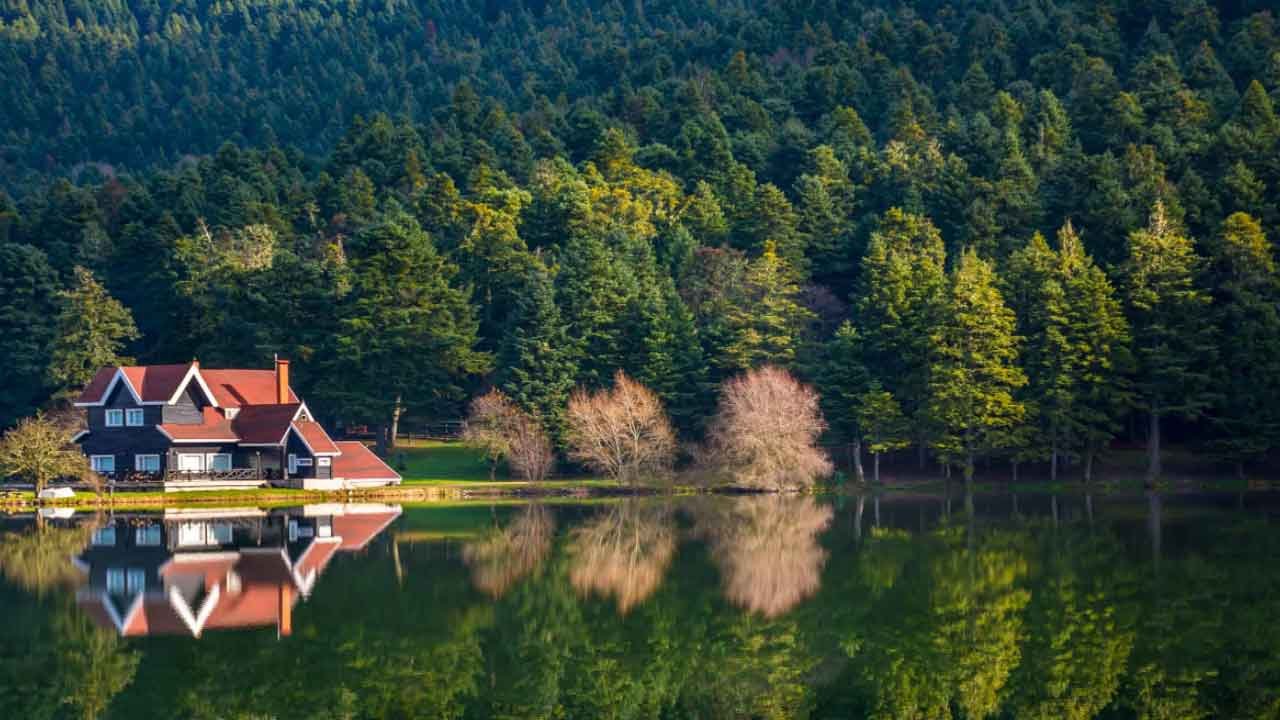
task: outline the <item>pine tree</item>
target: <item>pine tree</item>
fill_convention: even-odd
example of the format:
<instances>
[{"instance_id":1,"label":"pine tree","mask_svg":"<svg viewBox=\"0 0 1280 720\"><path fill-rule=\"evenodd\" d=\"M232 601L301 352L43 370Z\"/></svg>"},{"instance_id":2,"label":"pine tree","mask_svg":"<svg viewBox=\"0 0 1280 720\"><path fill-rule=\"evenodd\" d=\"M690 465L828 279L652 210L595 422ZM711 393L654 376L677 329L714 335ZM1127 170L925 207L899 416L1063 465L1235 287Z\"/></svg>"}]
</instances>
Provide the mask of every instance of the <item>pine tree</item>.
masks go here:
<instances>
[{"instance_id":1,"label":"pine tree","mask_svg":"<svg viewBox=\"0 0 1280 720\"><path fill-rule=\"evenodd\" d=\"M873 455L873 482L880 483L880 473L881 457L884 453L906 448L910 445L910 426L896 398L874 381L858 400L858 421L861 427L867 450Z\"/></svg>"},{"instance_id":2,"label":"pine tree","mask_svg":"<svg viewBox=\"0 0 1280 720\"><path fill-rule=\"evenodd\" d=\"M946 299L945 249L939 232L928 219L894 208L887 212L872 237L862 261L861 288L854 300L857 320L865 342L867 366L874 368L884 386L902 405L903 411L911 420L922 454L928 430L927 406L933 350L930 338L935 334Z\"/></svg>"},{"instance_id":3,"label":"pine tree","mask_svg":"<svg viewBox=\"0 0 1280 720\"><path fill-rule=\"evenodd\" d=\"M1153 479L1161 474L1161 434L1163 417L1172 415L1197 417L1212 401L1209 371L1216 356L1213 327L1208 318L1210 297L1195 285L1202 261L1196 254L1192 241L1171 225L1162 203L1156 203L1147 227L1129 234L1128 258L1124 267L1125 289L1133 340L1137 405L1148 415L1148 476Z\"/></svg>"},{"instance_id":4,"label":"pine tree","mask_svg":"<svg viewBox=\"0 0 1280 720\"><path fill-rule=\"evenodd\" d=\"M527 273L522 291L517 294L504 345L500 353L495 383L515 402L542 422L557 444L564 438L563 415L578 372L575 347L555 301L554 289L548 270L536 265Z\"/></svg>"},{"instance_id":5,"label":"pine tree","mask_svg":"<svg viewBox=\"0 0 1280 720\"><path fill-rule=\"evenodd\" d=\"M61 302L54 342L50 352L48 379L62 397L66 397L78 392L101 368L131 363L132 359L122 354L126 344L140 337L129 310L109 295L88 269L75 267L73 287L59 293Z\"/></svg>"},{"instance_id":6,"label":"pine tree","mask_svg":"<svg viewBox=\"0 0 1280 720\"><path fill-rule=\"evenodd\" d=\"M1227 218L1214 245L1209 284L1213 288L1214 310L1219 336L1230 340L1222 344L1215 387L1221 392L1212 415L1218 436L1213 443L1215 451L1241 468L1245 461L1257 459L1272 448L1280 429L1280 284L1271 247L1258 221L1246 214L1236 213Z\"/></svg>"},{"instance_id":7,"label":"pine tree","mask_svg":"<svg viewBox=\"0 0 1280 720\"><path fill-rule=\"evenodd\" d=\"M739 369L747 369L766 364L789 366L795 361L801 333L805 325L812 317L812 313L799 302L799 289L788 266L779 255L772 241L766 241L762 255L751 263L744 279L745 301L728 308L726 319L733 338L725 352L728 363Z\"/></svg>"},{"instance_id":8,"label":"pine tree","mask_svg":"<svg viewBox=\"0 0 1280 720\"><path fill-rule=\"evenodd\" d=\"M0 429L9 427L19 419L32 413L44 399L48 391L47 378L48 349L54 340L58 305L58 277L42 252L28 245L0 242L0 357L5 358L7 382L0 389Z\"/></svg>"},{"instance_id":9,"label":"pine tree","mask_svg":"<svg viewBox=\"0 0 1280 720\"><path fill-rule=\"evenodd\" d=\"M632 304L626 325L635 329L641 345L629 357L634 356L633 365L627 369L636 379L659 395L674 426L686 437L692 437L699 428L701 419L709 412L714 401L713 389L707 381L707 370L693 316L671 283L668 281L645 292Z\"/></svg>"},{"instance_id":10,"label":"pine tree","mask_svg":"<svg viewBox=\"0 0 1280 720\"><path fill-rule=\"evenodd\" d=\"M342 406L365 421L380 425L380 450L394 445L399 419L406 408L440 412L461 399L461 381L488 368L489 356L476 351L478 323L467 291L456 286L458 269L443 257L413 217L398 209L389 210L379 221L363 229L346 245L351 289L341 302L331 359L333 376L343 378L329 392L336 394Z\"/></svg>"},{"instance_id":11,"label":"pine tree","mask_svg":"<svg viewBox=\"0 0 1280 720\"><path fill-rule=\"evenodd\" d=\"M863 431L860 404L873 381L863 359L863 345L857 329L846 320L821 350L825 361L816 373L824 417L827 421L830 433L840 442L847 446L857 482L862 483L865 479L861 458Z\"/></svg>"},{"instance_id":12,"label":"pine tree","mask_svg":"<svg viewBox=\"0 0 1280 720\"><path fill-rule=\"evenodd\" d=\"M576 362L581 383L592 388L605 387L616 370L621 367L622 317L627 305L629 295L622 264L605 241L589 230L567 238L563 249L557 283L557 300L577 352Z\"/></svg>"},{"instance_id":13,"label":"pine tree","mask_svg":"<svg viewBox=\"0 0 1280 720\"><path fill-rule=\"evenodd\" d=\"M967 486L973 481L975 458L1008 445L1006 434L1015 429L1024 417L1025 407L1013 396L1027 381L1017 363L1019 338L1016 334L1016 318L1006 305L997 287L994 269L972 250L965 250L952 273L946 308L932 341L932 359L929 383L929 416L939 432L933 443L946 460L961 463Z\"/></svg>"}]
</instances>

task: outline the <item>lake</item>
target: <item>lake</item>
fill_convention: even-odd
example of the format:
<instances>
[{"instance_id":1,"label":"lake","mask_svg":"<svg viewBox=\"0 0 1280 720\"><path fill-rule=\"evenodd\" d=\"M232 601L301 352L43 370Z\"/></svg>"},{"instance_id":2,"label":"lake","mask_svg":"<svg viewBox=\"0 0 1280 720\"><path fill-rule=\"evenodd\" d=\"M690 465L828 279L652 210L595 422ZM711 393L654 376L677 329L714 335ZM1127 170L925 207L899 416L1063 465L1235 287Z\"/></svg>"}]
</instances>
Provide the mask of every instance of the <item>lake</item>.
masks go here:
<instances>
[{"instance_id":1,"label":"lake","mask_svg":"<svg viewBox=\"0 0 1280 720\"><path fill-rule=\"evenodd\" d=\"M1280 590L1280 497L1265 494L1130 496L980 495L967 513L965 497L891 494L878 498L770 496L655 498L586 502L405 507L377 504L180 510L63 517L0 516L0 717L224 718L436 717L893 718L1253 718L1280 714L1280 629L1274 610Z\"/></svg>"}]
</instances>

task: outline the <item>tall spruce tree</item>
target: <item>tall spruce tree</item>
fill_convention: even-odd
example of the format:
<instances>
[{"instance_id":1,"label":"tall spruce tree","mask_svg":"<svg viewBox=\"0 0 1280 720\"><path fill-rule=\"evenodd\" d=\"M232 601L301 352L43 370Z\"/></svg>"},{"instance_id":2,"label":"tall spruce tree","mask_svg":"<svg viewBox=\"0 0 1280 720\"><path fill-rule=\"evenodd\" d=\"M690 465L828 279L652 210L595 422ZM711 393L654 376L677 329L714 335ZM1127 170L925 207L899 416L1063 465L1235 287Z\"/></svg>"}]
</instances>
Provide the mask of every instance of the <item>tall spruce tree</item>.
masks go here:
<instances>
[{"instance_id":1,"label":"tall spruce tree","mask_svg":"<svg viewBox=\"0 0 1280 720\"><path fill-rule=\"evenodd\" d=\"M817 373L824 418L827 420L830 434L847 447L851 466L859 483L866 481L861 457L863 432L860 404L873 382L863 359L863 345L857 329L846 320L822 349L824 360Z\"/></svg>"},{"instance_id":2,"label":"tall spruce tree","mask_svg":"<svg viewBox=\"0 0 1280 720\"><path fill-rule=\"evenodd\" d=\"M452 409L461 398L461 384L467 377L487 369L490 357L476 350L478 322L467 291L456 286L458 270L441 255L413 217L395 207L353 237L347 246L350 290L341 303L331 362L332 377L339 378L327 392L337 395L341 406L360 419L378 425L381 450L394 444L398 422L405 409L436 413Z\"/></svg>"},{"instance_id":3,"label":"tall spruce tree","mask_svg":"<svg viewBox=\"0 0 1280 720\"><path fill-rule=\"evenodd\" d=\"M43 252L33 247L14 243L0 242L0 356L5 358L7 380L0 389L0 430L7 428L19 419L32 413L48 394L47 350L54 340L58 305L58 278Z\"/></svg>"},{"instance_id":4,"label":"tall spruce tree","mask_svg":"<svg viewBox=\"0 0 1280 720\"><path fill-rule=\"evenodd\" d=\"M1214 329L1209 317L1210 297L1196 285L1202 263L1191 240L1172 225L1162 203L1156 202L1148 226L1129 235L1128 258L1123 269L1136 368L1134 378L1137 405L1148 417L1148 476L1153 479L1161 474L1162 419L1169 416L1197 417L1213 400L1210 371L1216 355Z\"/></svg>"},{"instance_id":5,"label":"tall spruce tree","mask_svg":"<svg viewBox=\"0 0 1280 720\"><path fill-rule=\"evenodd\" d=\"M801 333L805 325L812 317L812 313L799 302L799 289L789 265L780 256L770 239L765 242L763 254L748 265L744 280L744 301L727 309L727 321L734 338L725 350L728 361L737 369L747 369L767 363L788 366L795 361Z\"/></svg>"},{"instance_id":6,"label":"tall spruce tree","mask_svg":"<svg viewBox=\"0 0 1280 720\"><path fill-rule=\"evenodd\" d=\"M1273 447L1280 430L1280 284L1272 249L1259 222L1247 214L1237 213L1226 218L1215 244L1209 272L1210 286L1214 288L1214 312L1220 337L1229 341L1222 343L1215 388L1220 392L1212 417L1218 432L1213 445L1215 452L1234 463L1242 473L1244 462L1258 459Z\"/></svg>"},{"instance_id":7,"label":"tall spruce tree","mask_svg":"<svg viewBox=\"0 0 1280 720\"><path fill-rule=\"evenodd\" d=\"M903 411L912 421L918 446L921 450L921 465L929 427L927 410L932 364L933 345L930 338L936 333L946 301L947 280L945 266L946 252L939 230L926 218L894 208L888 211L871 237L867 252L862 259L861 287L854 299L857 321L864 339L867 365L873 368L886 389L901 403Z\"/></svg>"},{"instance_id":8,"label":"tall spruce tree","mask_svg":"<svg viewBox=\"0 0 1280 720\"><path fill-rule=\"evenodd\" d=\"M526 275L524 286L517 295L503 347L499 355L495 383L515 402L541 421L558 444L564 438L563 418L569 395L574 386L578 371L574 346L555 300L555 293L549 270L536 264Z\"/></svg>"},{"instance_id":9,"label":"tall spruce tree","mask_svg":"<svg viewBox=\"0 0 1280 720\"><path fill-rule=\"evenodd\" d=\"M75 267L72 287L60 293L61 305L48 370L48 381L56 388L58 396L67 397L77 392L103 367L130 363L133 359L123 354L127 343L140 337L129 310L111 296L90 271L82 267Z\"/></svg>"},{"instance_id":10,"label":"tall spruce tree","mask_svg":"<svg viewBox=\"0 0 1280 720\"><path fill-rule=\"evenodd\" d=\"M1019 339L1016 333L1016 318L1006 305L997 286L993 267L968 248L962 254L951 275L945 312L932 338L932 357L929 387L928 413L938 433L933 443L945 461L961 463L967 487L971 485L976 458L1008 446L1007 436L1022 420L1025 410L1014 394L1026 383L1025 373L1017 365Z\"/></svg>"}]
</instances>

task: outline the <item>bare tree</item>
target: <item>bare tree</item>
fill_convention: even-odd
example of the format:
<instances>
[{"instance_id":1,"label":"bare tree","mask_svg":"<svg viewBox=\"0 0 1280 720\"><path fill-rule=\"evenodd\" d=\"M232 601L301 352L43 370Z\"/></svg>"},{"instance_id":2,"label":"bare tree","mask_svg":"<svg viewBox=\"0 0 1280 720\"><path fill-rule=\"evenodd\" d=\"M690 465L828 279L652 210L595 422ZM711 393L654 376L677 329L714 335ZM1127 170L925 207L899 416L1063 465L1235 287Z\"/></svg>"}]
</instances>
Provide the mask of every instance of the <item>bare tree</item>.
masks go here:
<instances>
[{"instance_id":1,"label":"bare tree","mask_svg":"<svg viewBox=\"0 0 1280 720\"><path fill-rule=\"evenodd\" d=\"M532 503L521 510L513 522L504 528L495 528L478 540L463 546L463 559L472 570L472 581L477 588L494 598L500 598L521 579L533 573L540 567L550 551L555 527L552 513L540 503Z\"/></svg>"},{"instance_id":2,"label":"bare tree","mask_svg":"<svg viewBox=\"0 0 1280 720\"><path fill-rule=\"evenodd\" d=\"M513 472L526 481L541 481L549 475L554 465L554 454L549 439L539 423L499 390L494 389L472 401L464 440L482 448L490 462L490 477L494 479L497 465L504 457Z\"/></svg>"},{"instance_id":3,"label":"bare tree","mask_svg":"<svg viewBox=\"0 0 1280 720\"><path fill-rule=\"evenodd\" d=\"M746 373L727 382L721 396L718 411L709 430L709 459L735 476L735 482L752 487L775 490L790 490L811 486L817 478L829 474L833 467L827 455L816 443L825 427L816 392L796 380L786 371L777 367L767 366Z\"/></svg>"},{"instance_id":4,"label":"bare tree","mask_svg":"<svg viewBox=\"0 0 1280 720\"><path fill-rule=\"evenodd\" d=\"M608 509L591 522L573 530L570 551L574 560L570 570L570 580L579 593L585 595L614 596L620 613L625 614L651 596L658 588L675 554L676 546L676 527L670 511L666 506L630 499Z\"/></svg>"},{"instance_id":5,"label":"bare tree","mask_svg":"<svg viewBox=\"0 0 1280 720\"><path fill-rule=\"evenodd\" d=\"M570 398L566 415L569 456L597 471L616 479L634 481L647 473L661 473L670 468L677 448L675 435L658 395L618 370L612 388L595 393L576 391Z\"/></svg>"},{"instance_id":6,"label":"bare tree","mask_svg":"<svg viewBox=\"0 0 1280 720\"><path fill-rule=\"evenodd\" d=\"M38 494L50 482L64 478L83 478L89 473L85 456L71 443L71 434L67 425L38 413L35 417L22 420L0 440L0 477L18 477L30 481Z\"/></svg>"}]
</instances>

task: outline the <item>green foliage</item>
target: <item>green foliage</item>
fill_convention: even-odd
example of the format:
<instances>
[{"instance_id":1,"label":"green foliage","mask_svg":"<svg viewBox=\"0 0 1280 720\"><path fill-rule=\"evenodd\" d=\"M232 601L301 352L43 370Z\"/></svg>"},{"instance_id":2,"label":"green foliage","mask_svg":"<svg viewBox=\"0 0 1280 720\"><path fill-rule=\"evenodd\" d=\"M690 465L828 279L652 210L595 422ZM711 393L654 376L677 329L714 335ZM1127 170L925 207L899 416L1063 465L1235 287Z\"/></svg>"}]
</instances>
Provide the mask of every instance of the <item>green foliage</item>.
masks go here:
<instances>
[{"instance_id":1,"label":"green foliage","mask_svg":"<svg viewBox=\"0 0 1280 720\"><path fill-rule=\"evenodd\" d=\"M61 293L54 341L50 350L48 377L50 384L59 389L58 394L65 397L77 394L101 368L130 363L132 359L122 355L126 343L140 337L129 310L109 295L88 269L77 266L74 271L74 286Z\"/></svg>"},{"instance_id":2,"label":"green foliage","mask_svg":"<svg viewBox=\"0 0 1280 720\"><path fill-rule=\"evenodd\" d=\"M59 282L44 253L30 246L0 242L0 356L6 358L6 376L10 379L0 390L0 428L5 428L34 411L47 395L48 379L46 373L49 358L45 354L55 338Z\"/></svg>"}]
</instances>

